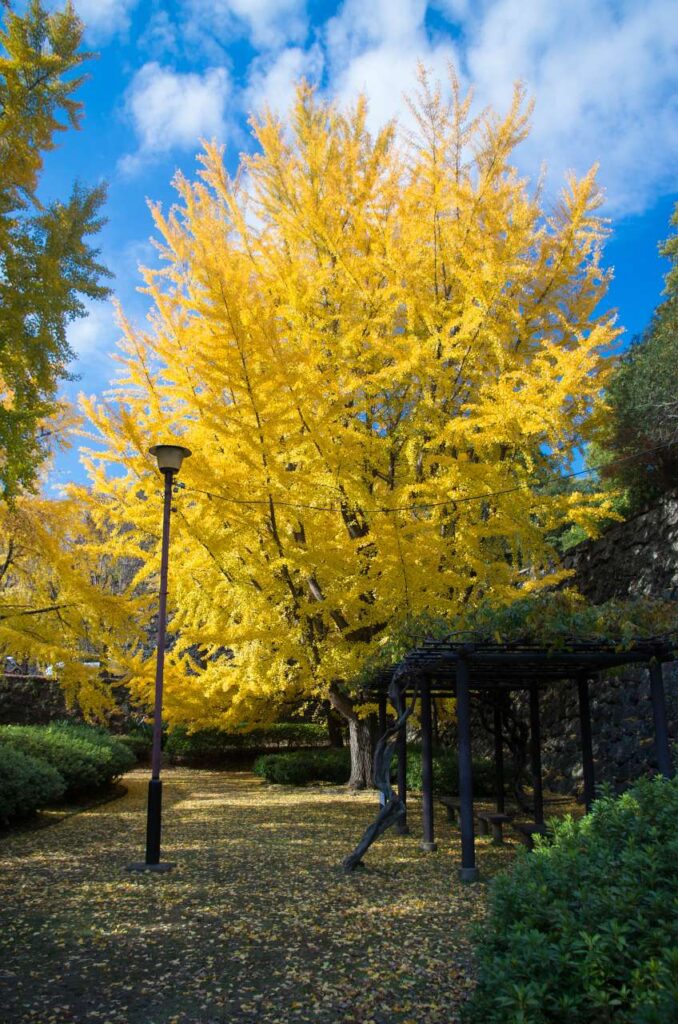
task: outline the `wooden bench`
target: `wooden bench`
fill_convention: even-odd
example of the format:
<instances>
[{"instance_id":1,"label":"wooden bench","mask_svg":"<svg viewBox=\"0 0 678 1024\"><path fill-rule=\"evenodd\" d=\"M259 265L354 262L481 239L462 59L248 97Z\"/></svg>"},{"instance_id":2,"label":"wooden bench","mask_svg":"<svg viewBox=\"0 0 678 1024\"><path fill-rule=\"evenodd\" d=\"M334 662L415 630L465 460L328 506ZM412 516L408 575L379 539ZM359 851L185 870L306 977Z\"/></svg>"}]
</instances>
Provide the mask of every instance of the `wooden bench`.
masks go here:
<instances>
[{"instance_id":1,"label":"wooden bench","mask_svg":"<svg viewBox=\"0 0 678 1024\"><path fill-rule=\"evenodd\" d=\"M547 836L551 834L551 830L545 824L534 822L517 822L513 821L511 826L516 832L520 841L531 851L534 849L534 837L538 835Z\"/></svg>"},{"instance_id":2,"label":"wooden bench","mask_svg":"<svg viewBox=\"0 0 678 1024\"><path fill-rule=\"evenodd\" d=\"M487 835L491 832L493 840L497 845L503 843L503 825L511 821L511 816L494 812L486 812L482 811L475 814L478 821L478 834L482 836ZM448 820L460 827L460 802L459 798L442 796L438 800L446 809Z\"/></svg>"},{"instance_id":3,"label":"wooden bench","mask_svg":"<svg viewBox=\"0 0 678 1024\"><path fill-rule=\"evenodd\" d=\"M457 798L443 796L439 798L439 802L446 808L447 818L448 821L456 823L458 826L460 823L460 800Z\"/></svg>"},{"instance_id":4,"label":"wooden bench","mask_svg":"<svg viewBox=\"0 0 678 1024\"><path fill-rule=\"evenodd\" d=\"M477 814L478 824L478 835L485 836L491 832L494 844L499 845L503 844L503 825L510 823L513 817L504 813L479 811Z\"/></svg>"}]
</instances>

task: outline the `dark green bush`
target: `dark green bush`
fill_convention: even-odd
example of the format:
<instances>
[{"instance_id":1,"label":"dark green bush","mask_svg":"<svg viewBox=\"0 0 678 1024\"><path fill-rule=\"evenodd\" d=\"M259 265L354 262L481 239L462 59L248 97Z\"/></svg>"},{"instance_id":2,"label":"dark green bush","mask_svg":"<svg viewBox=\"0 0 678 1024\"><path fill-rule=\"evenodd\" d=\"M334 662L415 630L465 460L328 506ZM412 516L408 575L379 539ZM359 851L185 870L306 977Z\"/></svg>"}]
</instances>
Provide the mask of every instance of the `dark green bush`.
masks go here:
<instances>
[{"instance_id":1,"label":"dark green bush","mask_svg":"<svg viewBox=\"0 0 678 1024\"><path fill-rule=\"evenodd\" d=\"M435 794L454 796L458 795L458 772L457 751L453 748L446 748L433 752L433 785ZM487 759L478 759L473 761L473 789L475 797L491 797L495 795L496 788L495 779L495 770L493 762ZM417 745L408 745L407 756L407 785L409 790L422 791L422 770L421 747ZM504 770L505 782L508 786L512 776L511 765L505 764ZM397 753L393 759L394 771L397 767Z\"/></svg>"},{"instance_id":2,"label":"dark green bush","mask_svg":"<svg viewBox=\"0 0 678 1024\"><path fill-rule=\"evenodd\" d=\"M114 739L130 750L137 761L144 761L150 758L152 747L152 736L144 732L138 731L117 735Z\"/></svg>"},{"instance_id":3,"label":"dark green bush","mask_svg":"<svg viewBox=\"0 0 678 1024\"><path fill-rule=\"evenodd\" d=\"M311 750L262 755L255 760L254 772L271 783L291 785L303 785L310 782L323 781L342 784L348 781L350 774L350 754L348 749Z\"/></svg>"},{"instance_id":4,"label":"dark green bush","mask_svg":"<svg viewBox=\"0 0 678 1024\"><path fill-rule=\"evenodd\" d=\"M490 911L479 936L477 989L467 1008L466 1020L478 1024L664 1024L678 1021L678 829L678 780L667 781L659 777L642 781L620 798L599 798L590 815L577 822L568 819L555 825L554 842L518 859L510 871L497 877L491 886Z\"/></svg>"},{"instance_id":5,"label":"dark green bush","mask_svg":"<svg viewBox=\"0 0 678 1024\"><path fill-rule=\"evenodd\" d=\"M92 790L107 784L133 766L134 758L130 751L103 730L69 723L57 723L47 726L0 726L0 740L31 756L45 761L52 765L63 778L66 785L66 792L69 796Z\"/></svg>"},{"instance_id":6,"label":"dark green bush","mask_svg":"<svg viewBox=\"0 0 678 1024\"><path fill-rule=\"evenodd\" d=\"M165 753L170 761L199 765L217 765L226 761L236 753L257 753L262 751L286 749L294 747L317 747L327 743L328 737L326 726L314 723L300 722L284 722L273 724L265 729L259 729L246 732L230 733L217 729L209 729L190 732L183 726L176 726L170 731L165 744Z\"/></svg>"},{"instance_id":7,"label":"dark green bush","mask_svg":"<svg viewBox=\"0 0 678 1024\"><path fill-rule=\"evenodd\" d=\"M0 743L0 823L5 824L16 818L28 815L63 796L66 784L60 774L49 763L27 755L10 744Z\"/></svg>"},{"instance_id":8,"label":"dark green bush","mask_svg":"<svg viewBox=\"0 0 678 1024\"><path fill-rule=\"evenodd\" d=\"M134 756L128 745L121 742L120 738L112 734L102 727L63 722L52 724L46 727L49 733L55 735L62 735L68 738L76 738L97 748L102 752L99 756L105 761L107 772L112 772L111 778L119 777L134 766Z\"/></svg>"}]
</instances>

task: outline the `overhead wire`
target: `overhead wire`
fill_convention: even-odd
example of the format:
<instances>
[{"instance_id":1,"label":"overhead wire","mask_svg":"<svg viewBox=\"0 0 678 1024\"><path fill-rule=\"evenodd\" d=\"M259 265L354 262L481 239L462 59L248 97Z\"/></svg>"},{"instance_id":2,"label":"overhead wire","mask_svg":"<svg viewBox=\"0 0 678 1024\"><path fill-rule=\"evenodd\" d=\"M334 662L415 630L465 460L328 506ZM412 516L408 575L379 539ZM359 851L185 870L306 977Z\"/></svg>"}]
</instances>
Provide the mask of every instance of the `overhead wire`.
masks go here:
<instances>
[{"instance_id":1,"label":"overhead wire","mask_svg":"<svg viewBox=\"0 0 678 1024\"><path fill-rule=\"evenodd\" d=\"M341 514L350 513L352 507L362 514L387 514L422 510L450 505L458 505L478 501L483 501L528 489L533 485L526 481L503 489L427 502L418 502L410 505L366 507L362 505L319 505L274 498L256 499L237 498L182 484L178 485L187 492L197 493L218 500L238 505L253 506L268 506L272 500L276 507L281 507ZM610 467L677 446L677 442L669 442L658 446L640 451L597 465L560 475L559 480L567 480L585 476ZM563 494L539 495L540 501L552 497L565 496Z\"/></svg>"}]
</instances>

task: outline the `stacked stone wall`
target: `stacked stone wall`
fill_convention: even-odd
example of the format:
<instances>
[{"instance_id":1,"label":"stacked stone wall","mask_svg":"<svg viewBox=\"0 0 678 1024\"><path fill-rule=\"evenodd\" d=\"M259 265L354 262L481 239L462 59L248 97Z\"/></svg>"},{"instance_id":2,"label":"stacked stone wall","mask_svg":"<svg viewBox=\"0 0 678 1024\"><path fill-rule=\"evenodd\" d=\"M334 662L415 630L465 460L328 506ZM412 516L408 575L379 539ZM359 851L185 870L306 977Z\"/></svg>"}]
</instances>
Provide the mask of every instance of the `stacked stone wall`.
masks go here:
<instances>
[{"instance_id":1,"label":"stacked stone wall","mask_svg":"<svg viewBox=\"0 0 678 1024\"><path fill-rule=\"evenodd\" d=\"M624 522L613 525L600 539L583 543L571 551L565 559L566 566L574 571L572 582L588 599L597 604L611 599L643 596L678 600L678 492L674 492L658 505ZM630 667L621 674L598 677L590 686L593 742L597 782L607 782L619 791L655 765L654 728L647 669ZM543 762L546 782L552 789L568 792L580 792L583 776L576 684L572 683L549 687L542 699ZM663 666L671 740L678 743L678 665Z\"/></svg>"},{"instance_id":2,"label":"stacked stone wall","mask_svg":"<svg viewBox=\"0 0 678 1024\"><path fill-rule=\"evenodd\" d=\"M83 717L78 707L69 707L57 680L46 677L34 677L9 674L0 678L0 725L10 724L23 725L45 725L51 722L68 720L82 723ZM115 686L112 691L113 705L105 722L113 732L125 732L145 720L145 712L131 703L129 693L124 686Z\"/></svg>"},{"instance_id":3,"label":"stacked stone wall","mask_svg":"<svg viewBox=\"0 0 678 1024\"><path fill-rule=\"evenodd\" d=\"M0 679L0 724L43 725L52 721L68 719L81 720L79 713L75 710L68 709L61 689L57 681L46 678L34 677L21 677L9 675Z\"/></svg>"}]
</instances>

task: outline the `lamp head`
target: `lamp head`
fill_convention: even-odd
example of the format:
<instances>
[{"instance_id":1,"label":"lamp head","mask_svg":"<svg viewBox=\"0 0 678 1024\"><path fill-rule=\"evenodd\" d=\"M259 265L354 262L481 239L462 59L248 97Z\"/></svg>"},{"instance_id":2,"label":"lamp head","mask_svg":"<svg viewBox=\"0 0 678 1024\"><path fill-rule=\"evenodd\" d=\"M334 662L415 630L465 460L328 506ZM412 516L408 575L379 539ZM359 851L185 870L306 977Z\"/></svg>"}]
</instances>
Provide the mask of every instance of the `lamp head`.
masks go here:
<instances>
[{"instance_id":1,"label":"lamp head","mask_svg":"<svg viewBox=\"0 0 678 1024\"><path fill-rule=\"evenodd\" d=\"M179 472L184 459L190 456L191 452L188 448L172 444L160 444L154 446L149 449L149 453L155 456L161 473L170 472L174 474Z\"/></svg>"}]
</instances>

